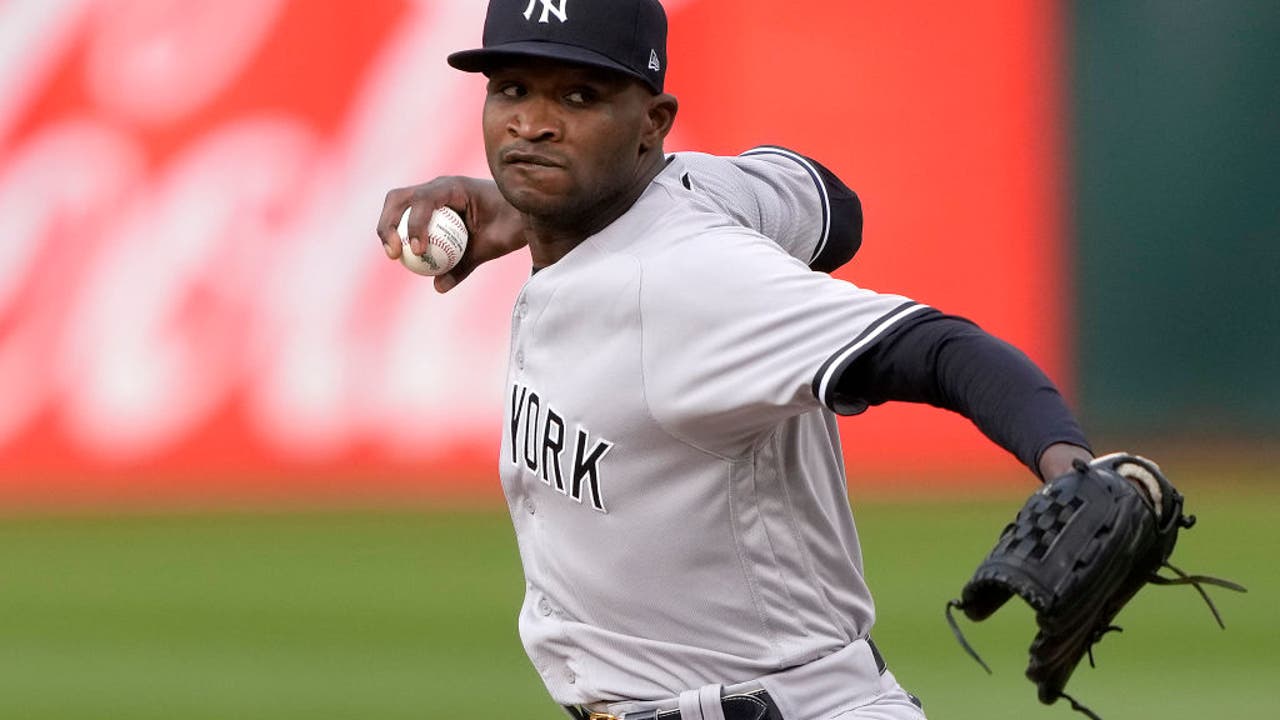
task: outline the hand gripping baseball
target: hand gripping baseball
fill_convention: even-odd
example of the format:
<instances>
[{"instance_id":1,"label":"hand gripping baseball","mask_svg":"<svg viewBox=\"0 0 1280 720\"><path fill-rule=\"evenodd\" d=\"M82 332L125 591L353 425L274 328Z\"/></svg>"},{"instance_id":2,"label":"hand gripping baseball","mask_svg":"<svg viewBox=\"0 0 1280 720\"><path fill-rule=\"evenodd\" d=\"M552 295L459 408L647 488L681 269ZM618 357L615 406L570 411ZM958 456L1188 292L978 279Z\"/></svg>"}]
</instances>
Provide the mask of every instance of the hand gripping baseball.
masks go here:
<instances>
[{"instance_id":1,"label":"hand gripping baseball","mask_svg":"<svg viewBox=\"0 0 1280 720\"><path fill-rule=\"evenodd\" d=\"M950 612L960 608L970 620L981 621L992 615L1014 594L1021 596L1036 612L1038 631L1031 646L1027 677L1037 685L1039 699L1048 705L1064 697L1079 711L1096 720L1098 716L1063 691L1070 675L1086 653L1093 666L1092 647L1107 633L1120 630L1111 621L1145 584L1191 584L1201 594L1221 627L1222 619L1201 585L1210 584L1242 592L1246 589L1232 582L1199 575L1189 575L1169 563L1179 530L1193 527L1196 518L1183 514L1183 498L1151 460L1119 452L1088 462L1076 459L1072 470L1050 481L1027 501L963 589L961 599L948 602L946 617L962 647L990 673L990 669L966 642ZM1177 577L1161 577L1159 569L1168 567Z\"/></svg>"},{"instance_id":2,"label":"hand gripping baseball","mask_svg":"<svg viewBox=\"0 0 1280 720\"><path fill-rule=\"evenodd\" d=\"M463 218L469 238L461 258L453 268L433 279L438 292L447 292L468 276L479 265L526 246L523 223L518 211L506 202L492 181L465 177L452 176L436 178L428 183L390 190L386 195L376 231L389 259L401 258L403 240L398 229L402 216L409 210L407 230L411 252L422 255L429 220L435 210L442 207L452 208Z\"/></svg>"}]
</instances>

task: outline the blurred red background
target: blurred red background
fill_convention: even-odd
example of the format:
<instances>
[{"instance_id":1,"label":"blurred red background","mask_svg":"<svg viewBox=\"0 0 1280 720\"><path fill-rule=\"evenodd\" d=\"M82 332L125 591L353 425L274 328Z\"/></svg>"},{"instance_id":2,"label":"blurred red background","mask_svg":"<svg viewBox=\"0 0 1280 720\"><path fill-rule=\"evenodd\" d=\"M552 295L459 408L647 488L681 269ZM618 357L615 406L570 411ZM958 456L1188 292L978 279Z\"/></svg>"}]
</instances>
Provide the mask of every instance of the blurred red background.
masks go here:
<instances>
[{"instance_id":1,"label":"blurred red background","mask_svg":"<svg viewBox=\"0 0 1280 720\"><path fill-rule=\"evenodd\" d=\"M444 174L485 174L477 127L481 82L444 66L444 54L479 43L483 2L241 0L216 4L82 2L41 9L27 3L0 5L6 52L0 59L0 481L0 503L494 495L508 305L527 273L527 258L511 257L484 269L446 297L384 258L372 230L386 190ZM782 144L820 160L860 192L867 218L863 251L839 275L863 286L901 293L972 319L1025 350L1070 392L1063 237L1060 20L1056 2L1013 0L972 4L686 0L668 2L671 30L669 89L681 98L681 112L669 148L734 154L761 143ZM929 408L885 406L843 423L850 472L889 486L952 482L1007 482L1019 468L961 419Z\"/></svg>"}]
</instances>

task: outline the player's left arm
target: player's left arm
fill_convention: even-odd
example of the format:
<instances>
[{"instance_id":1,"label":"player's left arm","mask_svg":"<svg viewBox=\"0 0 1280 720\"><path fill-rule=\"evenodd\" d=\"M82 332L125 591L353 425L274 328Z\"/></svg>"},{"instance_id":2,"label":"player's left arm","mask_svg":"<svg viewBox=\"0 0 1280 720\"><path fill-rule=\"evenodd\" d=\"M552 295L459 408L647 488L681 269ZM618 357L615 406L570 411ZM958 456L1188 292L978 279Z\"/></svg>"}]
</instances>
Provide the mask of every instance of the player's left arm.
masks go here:
<instances>
[{"instance_id":1,"label":"player's left arm","mask_svg":"<svg viewBox=\"0 0 1280 720\"><path fill-rule=\"evenodd\" d=\"M973 621L986 620L1017 593L1035 610L1037 631L1030 648L1026 675L1037 687L1040 701L1049 705L1065 697L1074 709L1092 718L1099 717L1063 689L1075 668L1104 634L1119 629L1112 621L1147 583L1194 585L1222 625L1203 583L1243 592L1242 585L1212 577L1188 574L1168 563L1180 530L1192 528L1194 517L1183 514L1183 497L1153 461L1126 453L1113 453L1093 460L1087 440L1054 384L1032 361L1014 347L990 335L968 321L929 310L912 317L851 362L831 384L825 402L833 409L851 411L890 400L921 402L953 410L971 419L988 437L1017 456L1047 483L1027 500L965 586L959 599L947 603L945 614L962 647L982 665L987 666L964 639L950 612L957 608ZM1177 577L1160 576L1161 567L1171 569Z\"/></svg>"},{"instance_id":2,"label":"player's left arm","mask_svg":"<svg viewBox=\"0 0 1280 720\"><path fill-rule=\"evenodd\" d=\"M1087 438L1054 383L1034 362L1012 345L989 334L967 320L930 310L910 319L853 360L847 367L829 369L838 375L826 383L827 393L820 400L837 412L848 415L891 400L924 403L956 412L970 419L990 440L1009 451L1044 480L1054 478L1069 470L1074 458L1089 459L1093 456Z\"/></svg>"}]
</instances>

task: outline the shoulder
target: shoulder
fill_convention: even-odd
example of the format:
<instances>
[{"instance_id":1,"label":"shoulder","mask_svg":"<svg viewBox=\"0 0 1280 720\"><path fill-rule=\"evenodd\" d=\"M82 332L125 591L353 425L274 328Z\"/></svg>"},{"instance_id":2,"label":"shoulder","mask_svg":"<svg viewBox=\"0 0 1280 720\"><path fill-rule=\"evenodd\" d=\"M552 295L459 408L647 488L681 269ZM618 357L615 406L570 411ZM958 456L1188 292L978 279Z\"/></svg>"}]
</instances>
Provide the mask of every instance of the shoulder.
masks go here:
<instances>
[{"instance_id":1,"label":"shoulder","mask_svg":"<svg viewBox=\"0 0 1280 720\"><path fill-rule=\"evenodd\" d=\"M681 182L685 168L678 158L673 158L666 169L655 179L631 208L608 227L592 238L591 242L604 252L629 254L641 258L688 248L690 243L704 237L743 229L699 195L688 190Z\"/></svg>"},{"instance_id":2,"label":"shoulder","mask_svg":"<svg viewBox=\"0 0 1280 720\"><path fill-rule=\"evenodd\" d=\"M642 277L643 295L649 298L670 297L685 298L690 290L705 298L724 298L731 302L741 301L745 295L761 297L769 293L761 289L799 281L808 283L839 282L824 274L812 272L805 263L789 255L777 243L747 228L727 223L707 225L699 232L673 234L670 241L655 246L636 258Z\"/></svg>"},{"instance_id":3,"label":"shoulder","mask_svg":"<svg viewBox=\"0 0 1280 720\"><path fill-rule=\"evenodd\" d=\"M762 276L811 273L807 264L795 258L775 240L748 224L741 223L696 187L691 188L689 160L717 162L725 159L696 153L678 153L670 158L667 166L625 214L591 239L591 244L601 253L630 256L648 279L647 284L702 282L712 287Z\"/></svg>"}]
</instances>

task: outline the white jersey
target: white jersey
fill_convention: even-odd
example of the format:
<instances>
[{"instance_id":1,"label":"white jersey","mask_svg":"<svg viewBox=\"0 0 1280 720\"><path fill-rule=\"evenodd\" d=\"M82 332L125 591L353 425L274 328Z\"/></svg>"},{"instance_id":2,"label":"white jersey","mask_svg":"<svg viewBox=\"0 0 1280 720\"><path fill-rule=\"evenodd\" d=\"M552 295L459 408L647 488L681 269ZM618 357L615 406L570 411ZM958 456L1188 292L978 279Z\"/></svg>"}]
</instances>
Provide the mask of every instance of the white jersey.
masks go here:
<instances>
[{"instance_id":1,"label":"white jersey","mask_svg":"<svg viewBox=\"0 0 1280 720\"><path fill-rule=\"evenodd\" d=\"M828 243L832 229L825 188L815 167L806 158L783 148L761 146L736 157L725 157L693 152L678 153L675 158L681 165L671 170L697 199L710 204L731 220L772 240L795 258L810 262L819 256Z\"/></svg>"},{"instance_id":2,"label":"white jersey","mask_svg":"<svg viewBox=\"0 0 1280 720\"><path fill-rule=\"evenodd\" d=\"M868 291L807 268L824 240L822 194L800 158L768 153L733 159L677 154L627 213L528 280L514 306L501 471L528 586L518 625L526 650L556 702L568 705L614 700L666 698L711 683L740 683L831 655L867 636L875 617L848 500L830 384L843 367L901 320L925 308L906 298Z\"/></svg>"}]
</instances>

